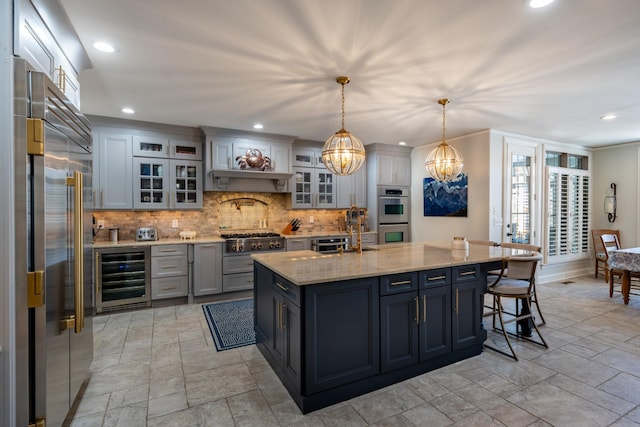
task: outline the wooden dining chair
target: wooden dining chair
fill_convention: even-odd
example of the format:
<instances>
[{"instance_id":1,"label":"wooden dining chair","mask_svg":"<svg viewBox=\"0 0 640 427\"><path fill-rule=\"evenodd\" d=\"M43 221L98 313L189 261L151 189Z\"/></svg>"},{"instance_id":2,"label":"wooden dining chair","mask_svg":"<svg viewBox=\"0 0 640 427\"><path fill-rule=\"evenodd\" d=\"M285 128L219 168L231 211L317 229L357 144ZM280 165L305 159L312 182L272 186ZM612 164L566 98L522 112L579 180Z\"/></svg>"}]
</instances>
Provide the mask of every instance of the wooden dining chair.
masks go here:
<instances>
[{"instance_id":1,"label":"wooden dining chair","mask_svg":"<svg viewBox=\"0 0 640 427\"><path fill-rule=\"evenodd\" d=\"M617 234L601 234L600 237L601 242L605 255L605 263L608 262L610 252L614 250L621 249L620 243ZM609 285L609 291L610 299L613 295L614 291L614 277L618 277L622 281L622 270L610 269L607 264L607 274ZM640 273L636 272L630 272L631 280L640 279ZM636 281L636 283L632 282L631 289L640 289Z\"/></svg>"},{"instance_id":2,"label":"wooden dining chair","mask_svg":"<svg viewBox=\"0 0 640 427\"><path fill-rule=\"evenodd\" d=\"M620 231L612 229L593 229L591 230L594 255L595 273L593 278L598 278L599 273L602 271L606 281L609 282L609 270L607 262L608 258L607 254L600 238L601 235L606 234L612 234L616 236L619 244L620 244Z\"/></svg>"}]
</instances>

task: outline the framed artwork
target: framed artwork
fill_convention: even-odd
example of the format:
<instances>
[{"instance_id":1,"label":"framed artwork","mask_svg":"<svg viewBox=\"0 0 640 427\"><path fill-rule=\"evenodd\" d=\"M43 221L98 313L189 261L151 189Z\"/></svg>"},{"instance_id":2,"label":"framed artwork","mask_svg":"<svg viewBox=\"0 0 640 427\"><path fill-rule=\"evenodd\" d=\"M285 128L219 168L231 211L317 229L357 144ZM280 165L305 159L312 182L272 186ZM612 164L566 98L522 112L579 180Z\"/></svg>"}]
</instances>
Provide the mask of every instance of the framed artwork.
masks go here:
<instances>
[{"instance_id":1,"label":"framed artwork","mask_svg":"<svg viewBox=\"0 0 640 427\"><path fill-rule=\"evenodd\" d=\"M467 206L468 200L467 196L468 178L466 174L460 174L457 178L448 182L443 182L437 181L430 177L424 178L423 188L424 206L424 216L438 216L467 217Z\"/></svg>"}]
</instances>

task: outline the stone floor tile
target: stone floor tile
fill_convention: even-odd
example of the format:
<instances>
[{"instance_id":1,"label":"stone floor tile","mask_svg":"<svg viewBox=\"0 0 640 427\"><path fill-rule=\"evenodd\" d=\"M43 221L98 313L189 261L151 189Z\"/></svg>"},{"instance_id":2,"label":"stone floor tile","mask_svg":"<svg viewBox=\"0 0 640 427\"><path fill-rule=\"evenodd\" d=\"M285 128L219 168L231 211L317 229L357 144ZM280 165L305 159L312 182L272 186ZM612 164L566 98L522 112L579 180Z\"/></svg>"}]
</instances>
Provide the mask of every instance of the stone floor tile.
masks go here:
<instances>
[{"instance_id":1,"label":"stone floor tile","mask_svg":"<svg viewBox=\"0 0 640 427\"><path fill-rule=\"evenodd\" d=\"M626 373L621 373L621 374L604 383L597 388L632 403L636 405L640 404L640 378Z\"/></svg>"},{"instance_id":2,"label":"stone floor tile","mask_svg":"<svg viewBox=\"0 0 640 427\"><path fill-rule=\"evenodd\" d=\"M81 400L76 411L75 416L81 417L89 415L98 414L103 414L107 409L109 401L110 396L109 392L105 394L90 396Z\"/></svg>"},{"instance_id":3,"label":"stone floor tile","mask_svg":"<svg viewBox=\"0 0 640 427\"><path fill-rule=\"evenodd\" d=\"M504 426L503 424L486 413L481 411L478 411L463 419L456 422L453 426L456 427L467 427L488 426Z\"/></svg>"},{"instance_id":4,"label":"stone floor tile","mask_svg":"<svg viewBox=\"0 0 640 427\"><path fill-rule=\"evenodd\" d=\"M105 427L146 427L147 423L147 402L146 402L120 407L109 410L105 413L104 420L102 426Z\"/></svg>"},{"instance_id":5,"label":"stone floor tile","mask_svg":"<svg viewBox=\"0 0 640 427\"><path fill-rule=\"evenodd\" d=\"M453 393L449 393L433 400L430 403L441 412L454 421L459 421L476 412L478 408Z\"/></svg>"},{"instance_id":6,"label":"stone floor tile","mask_svg":"<svg viewBox=\"0 0 640 427\"><path fill-rule=\"evenodd\" d=\"M594 387L616 376L620 371L591 359L584 358L560 349L547 352L534 359L533 362L541 366L551 369L556 372L560 373Z\"/></svg>"},{"instance_id":7,"label":"stone floor tile","mask_svg":"<svg viewBox=\"0 0 640 427\"><path fill-rule=\"evenodd\" d=\"M150 370L150 374L149 381L154 382L166 379L177 377L184 378L183 370L182 361L178 361L180 362L174 364L157 367L152 367Z\"/></svg>"},{"instance_id":8,"label":"stone floor tile","mask_svg":"<svg viewBox=\"0 0 640 427\"><path fill-rule=\"evenodd\" d=\"M173 377L149 383L149 399L153 399L164 396L187 391L185 390L184 378L181 376L179 377Z\"/></svg>"},{"instance_id":9,"label":"stone floor tile","mask_svg":"<svg viewBox=\"0 0 640 427\"><path fill-rule=\"evenodd\" d=\"M224 399L219 401L208 403L154 418L149 420L147 426L152 427L235 427L235 425L229 407Z\"/></svg>"},{"instance_id":10,"label":"stone floor tile","mask_svg":"<svg viewBox=\"0 0 640 427\"><path fill-rule=\"evenodd\" d=\"M404 412L402 416L411 422L413 425L420 426L425 424L425 420L428 420L429 427L442 427L451 425L455 422L429 403L426 403Z\"/></svg>"},{"instance_id":11,"label":"stone floor tile","mask_svg":"<svg viewBox=\"0 0 640 427\"><path fill-rule=\"evenodd\" d=\"M620 418L609 427L636 427L640 426L640 424L637 423L629 419L625 418Z\"/></svg>"},{"instance_id":12,"label":"stone floor tile","mask_svg":"<svg viewBox=\"0 0 640 427\"><path fill-rule=\"evenodd\" d=\"M142 402L147 402L149 398L149 384L144 384L128 389L111 392L108 404L108 409L110 410L118 407L127 406Z\"/></svg>"},{"instance_id":13,"label":"stone floor tile","mask_svg":"<svg viewBox=\"0 0 640 427\"><path fill-rule=\"evenodd\" d=\"M261 392L258 390L251 390L251 391L233 396L226 399L236 426L279 426L278 422Z\"/></svg>"},{"instance_id":14,"label":"stone floor tile","mask_svg":"<svg viewBox=\"0 0 640 427\"><path fill-rule=\"evenodd\" d=\"M474 384L461 389L460 389L455 392L458 396L482 410L487 410L496 406L507 403L503 398L484 388L478 385Z\"/></svg>"},{"instance_id":15,"label":"stone floor tile","mask_svg":"<svg viewBox=\"0 0 640 427\"><path fill-rule=\"evenodd\" d=\"M189 406L194 406L258 389L258 385L247 369L246 365L241 363L189 374L185 374L185 384Z\"/></svg>"},{"instance_id":16,"label":"stone floor tile","mask_svg":"<svg viewBox=\"0 0 640 427\"><path fill-rule=\"evenodd\" d=\"M367 423L375 423L390 417L401 413L407 410L420 405L425 401L411 391L411 389L403 385L398 385L385 388L382 393L369 394L355 398L350 401L351 405Z\"/></svg>"},{"instance_id":17,"label":"stone floor tile","mask_svg":"<svg viewBox=\"0 0 640 427\"><path fill-rule=\"evenodd\" d=\"M529 426L538 419L528 412L509 402L503 401L504 402L491 408L485 410L492 418L507 426L514 427Z\"/></svg>"},{"instance_id":18,"label":"stone floor tile","mask_svg":"<svg viewBox=\"0 0 640 427\"><path fill-rule=\"evenodd\" d=\"M171 413L180 411L188 407L187 403L186 392L182 391L173 394L165 395L155 398L150 398L148 402L148 413L147 417L150 419Z\"/></svg>"},{"instance_id":19,"label":"stone floor tile","mask_svg":"<svg viewBox=\"0 0 640 427\"><path fill-rule=\"evenodd\" d=\"M585 427L592 426L596 427L605 426L615 421L619 416L614 413L550 384L540 383L531 386L507 399L508 401L550 424L557 426L566 426L573 425Z\"/></svg>"},{"instance_id":20,"label":"stone floor tile","mask_svg":"<svg viewBox=\"0 0 640 427\"><path fill-rule=\"evenodd\" d=\"M573 379L561 374L557 374L549 379L548 383L556 386L564 390L574 394L590 402L621 415L625 414L635 406L634 404L629 402L614 395L606 392Z\"/></svg>"},{"instance_id":21,"label":"stone floor tile","mask_svg":"<svg viewBox=\"0 0 640 427\"><path fill-rule=\"evenodd\" d=\"M413 391L417 395L427 402L429 402L436 398L449 393L449 391L443 386L429 377L429 374L424 374L405 381L405 385Z\"/></svg>"},{"instance_id":22,"label":"stone floor tile","mask_svg":"<svg viewBox=\"0 0 640 427\"><path fill-rule=\"evenodd\" d=\"M85 416L80 416L76 415L73 419L69 425L69 427L91 427L102 426L104 418L104 413L98 413Z\"/></svg>"},{"instance_id":23,"label":"stone floor tile","mask_svg":"<svg viewBox=\"0 0 640 427\"><path fill-rule=\"evenodd\" d=\"M640 357L631 353L617 349L611 349L598 355L594 359L606 365L634 375L640 378Z\"/></svg>"},{"instance_id":24,"label":"stone floor tile","mask_svg":"<svg viewBox=\"0 0 640 427\"><path fill-rule=\"evenodd\" d=\"M355 427L366 426L367 424L360 416L351 405L341 403L324 409L317 412L326 427Z\"/></svg>"}]
</instances>

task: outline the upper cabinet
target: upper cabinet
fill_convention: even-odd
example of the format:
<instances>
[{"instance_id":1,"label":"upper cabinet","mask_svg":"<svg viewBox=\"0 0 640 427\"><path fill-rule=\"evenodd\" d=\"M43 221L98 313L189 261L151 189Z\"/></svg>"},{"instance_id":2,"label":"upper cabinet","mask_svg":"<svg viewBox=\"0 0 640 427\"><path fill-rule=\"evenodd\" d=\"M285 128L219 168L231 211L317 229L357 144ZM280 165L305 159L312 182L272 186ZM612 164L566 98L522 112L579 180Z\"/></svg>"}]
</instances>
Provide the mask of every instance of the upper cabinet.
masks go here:
<instances>
[{"instance_id":1,"label":"upper cabinet","mask_svg":"<svg viewBox=\"0 0 640 427\"><path fill-rule=\"evenodd\" d=\"M307 141L295 143L292 150L293 175L290 186L291 192L291 207L299 209L302 208L337 208L336 197L337 191L336 176L326 169L322 161L322 146L321 142Z\"/></svg>"},{"instance_id":2,"label":"upper cabinet","mask_svg":"<svg viewBox=\"0 0 640 427\"><path fill-rule=\"evenodd\" d=\"M94 133L94 160L93 164L94 204L94 209L132 209L132 193L132 135L117 131L100 130Z\"/></svg>"},{"instance_id":3,"label":"upper cabinet","mask_svg":"<svg viewBox=\"0 0 640 427\"><path fill-rule=\"evenodd\" d=\"M65 12L58 1L43 1L15 0L14 5L14 14L17 20L17 25L14 38L15 42L14 50L17 55L24 59L38 71L44 72L55 82L58 87L75 106L80 110L80 88L77 77L80 72L91 67L91 63L70 22Z\"/></svg>"},{"instance_id":4,"label":"upper cabinet","mask_svg":"<svg viewBox=\"0 0 640 427\"><path fill-rule=\"evenodd\" d=\"M361 207L366 207L367 201L367 185L366 164L362 164L364 165L354 174L346 176L336 176L337 191L337 195L336 199L337 203L337 208L350 208L354 205Z\"/></svg>"},{"instance_id":5,"label":"upper cabinet","mask_svg":"<svg viewBox=\"0 0 640 427\"><path fill-rule=\"evenodd\" d=\"M93 122L98 124L94 132L94 142L97 146L94 152L94 163L97 186L95 190L95 209L135 209L144 210L167 209L202 209L203 174L202 155L202 142L197 140L201 138L197 133L189 139L188 133L194 129L112 119L96 117L89 117Z\"/></svg>"},{"instance_id":6,"label":"upper cabinet","mask_svg":"<svg viewBox=\"0 0 640 427\"><path fill-rule=\"evenodd\" d=\"M261 191L282 192L287 191L287 181L292 176L291 163L291 146L295 137L291 136L209 127L202 127L206 137L204 161L206 175L204 189L220 191Z\"/></svg>"},{"instance_id":7,"label":"upper cabinet","mask_svg":"<svg viewBox=\"0 0 640 427\"><path fill-rule=\"evenodd\" d=\"M384 186L399 186L408 187L411 183L411 161L410 156L412 148L408 147L396 146L376 143L367 146L367 167L369 182Z\"/></svg>"}]
</instances>

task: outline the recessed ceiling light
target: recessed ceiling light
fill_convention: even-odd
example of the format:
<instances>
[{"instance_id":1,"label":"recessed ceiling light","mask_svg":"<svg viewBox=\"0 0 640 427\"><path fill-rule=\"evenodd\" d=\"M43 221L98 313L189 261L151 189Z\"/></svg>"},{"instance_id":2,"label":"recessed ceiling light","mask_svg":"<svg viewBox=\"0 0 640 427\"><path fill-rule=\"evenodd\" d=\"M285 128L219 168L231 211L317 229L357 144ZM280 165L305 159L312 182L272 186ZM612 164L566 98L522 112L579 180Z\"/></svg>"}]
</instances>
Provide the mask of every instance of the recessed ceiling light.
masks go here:
<instances>
[{"instance_id":1,"label":"recessed ceiling light","mask_svg":"<svg viewBox=\"0 0 640 427\"><path fill-rule=\"evenodd\" d=\"M529 6L532 8L539 8L544 7L552 3L555 0L530 0L529 2Z\"/></svg>"},{"instance_id":2,"label":"recessed ceiling light","mask_svg":"<svg viewBox=\"0 0 640 427\"><path fill-rule=\"evenodd\" d=\"M603 116L600 118L603 120L613 120L617 118L618 116L615 114L607 114Z\"/></svg>"},{"instance_id":3,"label":"recessed ceiling light","mask_svg":"<svg viewBox=\"0 0 640 427\"><path fill-rule=\"evenodd\" d=\"M136 111L132 108L128 107L123 107L121 111L126 114L134 114L135 112Z\"/></svg>"},{"instance_id":4,"label":"recessed ceiling light","mask_svg":"<svg viewBox=\"0 0 640 427\"><path fill-rule=\"evenodd\" d=\"M257 123L253 125L253 128L256 129L263 129L263 125L259 123Z\"/></svg>"},{"instance_id":5,"label":"recessed ceiling light","mask_svg":"<svg viewBox=\"0 0 640 427\"><path fill-rule=\"evenodd\" d=\"M112 53L115 52L115 48L110 44L105 42L98 41L93 44L93 47L98 50L102 52L108 53Z\"/></svg>"},{"instance_id":6,"label":"recessed ceiling light","mask_svg":"<svg viewBox=\"0 0 640 427\"><path fill-rule=\"evenodd\" d=\"M398 145L405 146L407 143L404 141L400 141L399 140Z\"/></svg>"}]
</instances>

